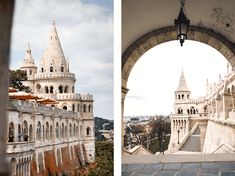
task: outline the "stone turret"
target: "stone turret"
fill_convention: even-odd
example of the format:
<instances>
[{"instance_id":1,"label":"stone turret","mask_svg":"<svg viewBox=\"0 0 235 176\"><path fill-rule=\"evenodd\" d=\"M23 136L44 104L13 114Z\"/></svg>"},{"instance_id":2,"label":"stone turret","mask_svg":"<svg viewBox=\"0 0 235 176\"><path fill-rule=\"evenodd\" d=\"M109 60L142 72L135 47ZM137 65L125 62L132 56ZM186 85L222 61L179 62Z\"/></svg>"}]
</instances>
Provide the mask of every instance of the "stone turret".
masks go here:
<instances>
[{"instance_id":1,"label":"stone turret","mask_svg":"<svg viewBox=\"0 0 235 176\"><path fill-rule=\"evenodd\" d=\"M27 47L26 52L22 66L21 65L20 69L26 71L28 80L23 82L25 86L29 86L33 92L34 90L34 83L35 75L37 71L37 68L34 62L34 60L32 56L30 45L28 42L28 49Z\"/></svg>"}]
</instances>

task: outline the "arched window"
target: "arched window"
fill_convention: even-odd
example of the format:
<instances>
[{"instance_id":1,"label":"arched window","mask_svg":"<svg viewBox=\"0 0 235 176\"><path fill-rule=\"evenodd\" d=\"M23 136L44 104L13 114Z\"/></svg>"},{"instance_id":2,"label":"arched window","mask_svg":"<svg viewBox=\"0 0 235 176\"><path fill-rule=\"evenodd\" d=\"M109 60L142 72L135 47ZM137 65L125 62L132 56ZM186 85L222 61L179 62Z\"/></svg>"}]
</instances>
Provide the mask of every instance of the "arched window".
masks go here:
<instances>
[{"instance_id":1,"label":"arched window","mask_svg":"<svg viewBox=\"0 0 235 176\"><path fill-rule=\"evenodd\" d=\"M21 126L22 125L18 124L18 140L20 143L21 139Z\"/></svg>"},{"instance_id":2,"label":"arched window","mask_svg":"<svg viewBox=\"0 0 235 176\"><path fill-rule=\"evenodd\" d=\"M63 106L63 109L66 110L67 110L67 106Z\"/></svg>"},{"instance_id":3,"label":"arched window","mask_svg":"<svg viewBox=\"0 0 235 176\"><path fill-rule=\"evenodd\" d=\"M29 73L29 75L32 75L32 70L30 68Z\"/></svg>"},{"instance_id":4,"label":"arched window","mask_svg":"<svg viewBox=\"0 0 235 176\"><path fill-rule=\"evenodd\" d=\"M46 139L49 140L49 124L50 123L46 122Z\"/></svg>"},{"instance_id":5,"label":"arched window","mask_svg":"<svg viewBox=\"0 0 235 176\"><path fill-rule=\"evenodd\" d=\"M59 125L57 121L55 130L56 134L56 139L59 139Z\"/></svg>"},{"instance_id":6,"label":"arched window","mask_svg":"<svg viewBox=\"0 0 235 176\"><path fill-rule=\"evenodd\" d=\"M189 99L189 95L187 95L187 99Z\"/></svg>"},{"instance_id":7,"label":"arched window","mask_svg":"<svg viewBox=\"0 0 235 176\"><path fill-rule=\"evenodd\" d=\"M75 104L73 104L72 107L72 111L75 112Z\"/></svg>"},{"instance_id":8,"label":"arched window","mask_svg":"<svg viewBox=\"0 0 235 176\"><path fill-rule=\"evenodd\" d=\"M73 135L75 138L76 132L76 127L74 123L73 130Z\"/></svg>"},{"instance_id":9,"label":"arched window","mask_svg":"<svg viewBox=\"0 0 235 176\"><path fill-rule=\"evenodd\" d=\"M178 95L178 99L180 99L180 95Z\"/></svg>"},{"instance_id":10,"label":"arched window","mask_svg":"<svg viewBox=\"0 0 235 176\"><path fill-rule=\"evenodd\" d=\"M49 91L48 86L45 86L45 93L49 93Z\"/></svg>"},{"instance_id":11,"label":"arched window","mask_svg":"<svg viewBox=\"0 0 235 176\"><path fill-rule=\"evenodd\" d=\"M92 112L92 106L90 104L88 107L88 111L89 113Z\"/></svg>"},{"instance_id":12,"label":"arched window","mask_svg":"<svg viewBox=\"0 0 235 176\"><path fill-rule=\"evenodd\" d=\"M37 140L41 140L41 124L42 123L38 122L37 127L37 133L36 138Z\"/></svg>"},{"instance_id":13,"label":"arched window","mask_svg":"<svg viewBox=\"0 0 235 176\"><path fill-rule=\"evenodd\" d=\"M64 127L64 123L62 123L62 138L65 138L65 134L64 129L65 131Z\"/></svg>"},{"instance_id":14,"label":"arched window","mask_svg":"<svg viewBox=\"0 0 235 176\"><path fill-rule=\"evenodd\" d=\"M36 89L37 93L40 93L41 85L40 84L36 84Z\"/></svg>"},{"instance_id":15,"label":"arched window","mask_svg":"<svg viewBox=\"0 0 235 176\"><path fill-rule=\"evenodd\" d=\"M69 129L69 136L72 137L72 124L70 122Z\"/></svg>"},{"instance_id":16,"label":"arched window","mask_svg":"<svg viewBox=\"0 0 235 176\"><path fill-rule=\"evenodd\" d=\"M50 139L51 141L53 137L52 126L53 125L50 125Z\"/></svg>"},{"instance_id":17,"label":"arched window","mask_svg":"<svg viewBox=\"0 0 235 176\"><path fill-rule=\"evenodd\" d=\"M86 131L86 135L89 136L91 131L89 130L91 130L90 127L87 127Z\"/></svg>"},{"instance_id":18,"label":"arched window","mask_svg":"<svg viewBox=\"0 0 235 176\"><path fill-rule=\"evenodd\" d=\"M50 86L50 93L53 93L53 86Z\"/></svg>"},{"instance_id":19,"label":"arched window","mask_svg":"<svg viewBox=\"0 0 235 176\"><path fill-rule=\"evenodd\" d=\"M27 121L24 121L23 124L23 139L24 141L28 141L29 136L28 135L28 125Z\"/></svg>"},{"instance_id":20,"label":"arched window","mask_svg":"<svg viewBox=\"0 0 235 176\"><path fill-rule=\"evenodd\" d=\"M59 86L59 93L63 93L63 86Z\"/></svg>"},{"instance_id":21,"label":"arched window","mask_svg":"<svg viewBox=\"0 0 235 176\"><path fill-rule=\"evenodd\" d=\"M53 67L51 65L50 70L50 72L53 72Z\"/></svg>"},{"instance_id":22,"label":"arched window","mask_svg":"<svg viewBox=\"0 0 235 176\"><path fill-rule=\"evenodd\" d=\"M67 136L67 126L65 126L65 139Z\"/></svg>"},{"instance_id":23,"label":"arched window","mask_svg":"<svg viewBox=\"0 0 235 176\"><path fill-rule=\"evenodd\" d=\"M44 68L42 66L41 70L42 74L44 72Z\"/></svg>"},{"instance_id":24,"label":"arched window","mask_svg":"<svg viewBox=\"0 0 235 176\"><path fill-rule=\"evenodd\" d=\"M14 142L15 138L15 135L14 132L15 134L14 129L14 125L12 121L9 125L8 139L8 142Z\"/></svg>"},{"instance_id":25,"label":"arched window","mask_svg":"<svg viewBox=\"0 0 235 176\"><path fill-rule=\"evenodd\" d=\"M64 72L64 68L65 67L61 66L61 72Z\"/></svg>"},{"instance_id":26,"label":"arched window","mask_svg":"<svg viewBox=\"0 0 235 176\"><path fill-rule=\"evenodd\" d=\"M184 99L184 94L182 94L182 99Z\"/></svg>"},{"instance_id":27,"label":"arched window","mask_svg":"<svg viewBox=\"0 0 235 176\"><path fill-rule=\"evenodd\" d=\"M32 141L33 139L33 128L32 123L29 127L29 141Z\"/></svg>"},{"instance_id":28,"label":"arched window","mask_svg":"<svg viewBox=\"0 0 235 176\"><path fill-rule=\"evenodd\" d=\"M86 112L86 104L84 104L83 107L83 112Z\"/></svg>"}]
</instances>

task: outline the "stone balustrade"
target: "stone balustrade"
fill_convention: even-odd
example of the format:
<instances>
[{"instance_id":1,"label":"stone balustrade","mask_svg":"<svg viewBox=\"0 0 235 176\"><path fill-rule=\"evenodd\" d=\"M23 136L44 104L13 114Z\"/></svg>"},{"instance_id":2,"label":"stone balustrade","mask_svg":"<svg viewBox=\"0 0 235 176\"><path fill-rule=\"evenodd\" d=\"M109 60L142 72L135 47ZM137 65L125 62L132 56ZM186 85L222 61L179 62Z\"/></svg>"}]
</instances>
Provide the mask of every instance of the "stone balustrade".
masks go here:
<instances>
[{"instance_id":1,"label":"stone balustrade","mask_svg":"<svg viewBox=\"0 0 235 176\"><path fill-rule=\"evenodd\" d=\"M35 147L34 144L36 143L33 141L25 141L23 142L14 142L6 143L6 153L20 153L24 152L33 151Z\"/></svg>"},{"instance_id":2,"label":"stone balustrade","mask_svg":"<svg viewBox=\"0 0 235 176\"><path fill-rule=\"evenodd\" d=\"M71 73L46 73L48 74L44 73L39 73L35 75L35 80L46 79L51 78L49 79L54 78L62 78L60 77L65 78L70 78L75 79L75 74Z\"/></svg>"}]
</instances>

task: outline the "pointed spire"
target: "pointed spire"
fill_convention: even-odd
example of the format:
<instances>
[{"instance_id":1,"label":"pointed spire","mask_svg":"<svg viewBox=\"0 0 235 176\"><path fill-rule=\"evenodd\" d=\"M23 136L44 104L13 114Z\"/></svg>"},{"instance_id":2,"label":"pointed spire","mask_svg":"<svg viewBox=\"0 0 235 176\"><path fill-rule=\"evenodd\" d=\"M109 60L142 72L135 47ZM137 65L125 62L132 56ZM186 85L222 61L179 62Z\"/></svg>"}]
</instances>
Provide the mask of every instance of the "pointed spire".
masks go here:
<instances>
[{"instance_id":1,"label":"pointed spire","mask_svg":"<svg viewBox=\"0 0 235 176\"><path fill-rule=\"evenodd\" d=\"M43 67L44 66L47 71L49 67L50 68L51 65L53 65L55 66L55 70L60 70L60 67L63 65L66 69L67 65L66 61L60 42L59 37L57 33L55 22L54 20L52 23L52 25L51 30L50 30L48 38L48 44L46 49L42 58Z\"/></svg>"},{"instance_id":2,"label":"pointed spire","mask_svg":"<svg viewBox=\"0 0 235 176\"><path fill-rule=\"evenodd\" d=\"M28 67L36 67L34 61L34 59L32 57L30 45L29 41L28 44L28 45L26 49L26 53L24 58L23 65L22 64L21 68Z\"/></svg>"},{"instance_id":3,"label":"pointed spire","mask_svg":"<svg viewBox=\"0 0 235 176\"><path fill-rule=\"evenodd\" d=\"M177 90L178 91L189 91L188 86L187 88L186 78L185 80L183 69L182 70L181 75L179 83Z\"/></svg>"}]
</instances>

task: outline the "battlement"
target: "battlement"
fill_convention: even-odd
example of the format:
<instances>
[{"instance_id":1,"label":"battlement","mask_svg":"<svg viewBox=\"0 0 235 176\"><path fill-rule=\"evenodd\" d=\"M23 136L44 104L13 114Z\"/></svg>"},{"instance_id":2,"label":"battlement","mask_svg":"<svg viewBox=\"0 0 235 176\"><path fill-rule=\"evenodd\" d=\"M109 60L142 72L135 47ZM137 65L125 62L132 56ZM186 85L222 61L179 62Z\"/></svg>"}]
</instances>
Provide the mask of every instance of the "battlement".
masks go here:
<instances>
[{"instance_id":1,"label":"battlement","mask_svg":"<svg viewBox=\"0 0 235 176\"><path fill-rule=\"evenodd\" d=\"M35 76L35 80L45 79L58 78L68 78L75 79L75 74L71 73L64 73L60 72L62 73L37 73Z\"/></svg>"},{"instance_id":2,"label":"battlement","mask_svg":"<svg viewBox=\"0 0 235 176\"><path fill-rule=\"evenodd\" d=\"M84 100L93 101L93 95L87 94L83 94L82 96L81 94L81 99Z\"/></svg>"}]
</instances>

